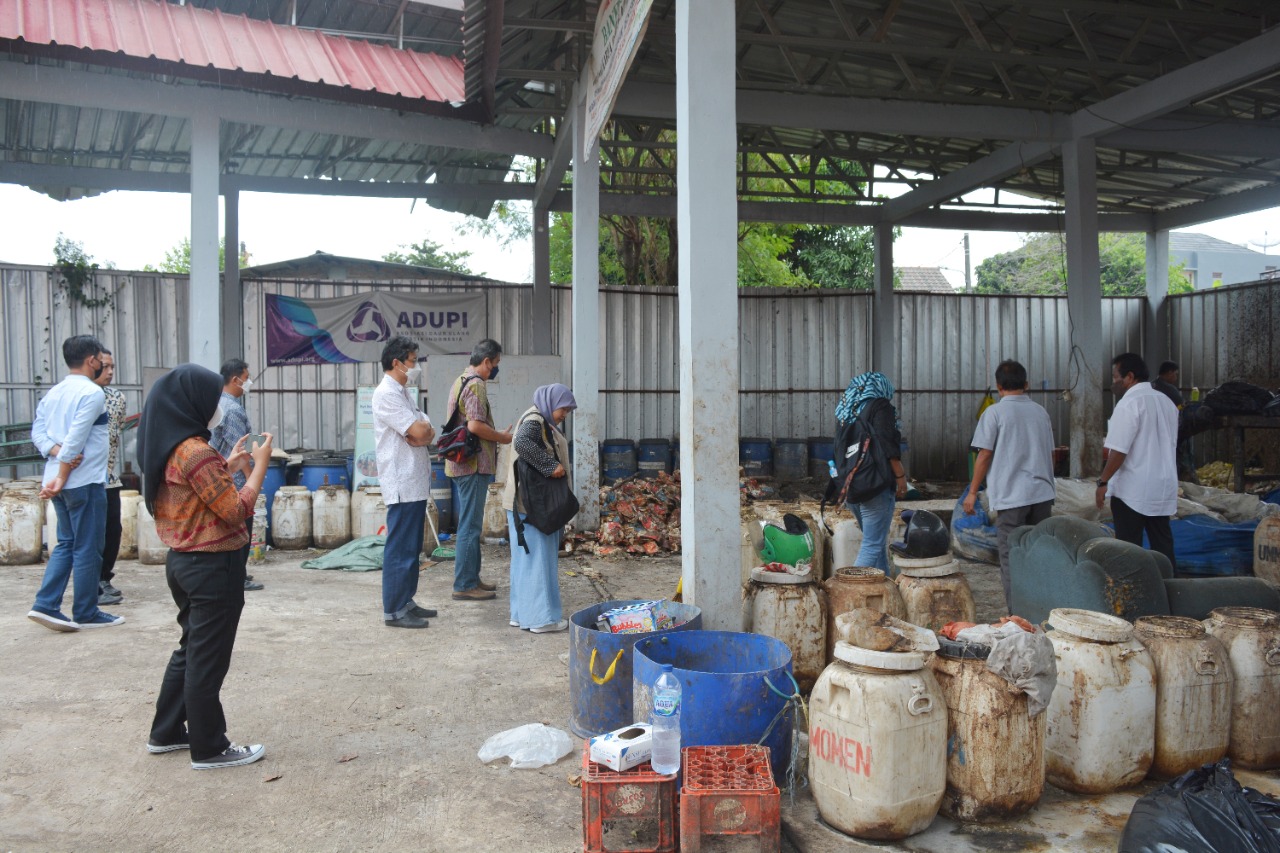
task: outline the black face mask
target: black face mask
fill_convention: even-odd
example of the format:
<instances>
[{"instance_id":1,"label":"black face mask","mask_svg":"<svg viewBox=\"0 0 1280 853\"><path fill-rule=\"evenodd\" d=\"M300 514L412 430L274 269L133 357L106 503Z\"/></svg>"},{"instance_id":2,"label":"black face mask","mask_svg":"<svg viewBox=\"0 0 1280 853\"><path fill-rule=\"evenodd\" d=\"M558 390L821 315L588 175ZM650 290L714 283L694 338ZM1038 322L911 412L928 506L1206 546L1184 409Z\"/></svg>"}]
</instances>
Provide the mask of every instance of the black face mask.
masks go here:
<instances>
[{"instance_id":1,"label":"black face mask","mask_svg":"<svg viewBox=\"0 0 1280 853\"><path fill-rule=\"evenodd\" d=\"M93 377L94 381L101 377L105 369L105 367L99 358L99 366L95 370Z\"/></svg>"},{"instance_id":2,"label":"black face mask","mask_svg":"<svg viewBox=\"0 0 1280 853\"><path fill-rule=\"evenodd\" d=\"M495 380L497 378L499 371L499 366L495 364L492 368L487 381Z\"/></svg>"}]
</instances>

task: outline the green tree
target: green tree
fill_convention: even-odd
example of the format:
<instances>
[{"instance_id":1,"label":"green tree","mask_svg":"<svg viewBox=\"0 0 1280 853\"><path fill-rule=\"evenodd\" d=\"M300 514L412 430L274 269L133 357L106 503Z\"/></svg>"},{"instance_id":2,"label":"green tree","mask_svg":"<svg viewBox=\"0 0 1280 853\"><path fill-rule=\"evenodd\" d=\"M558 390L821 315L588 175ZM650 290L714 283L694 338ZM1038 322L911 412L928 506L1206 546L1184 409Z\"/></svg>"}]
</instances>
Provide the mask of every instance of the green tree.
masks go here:
<instances>
[{"instance_id":1,"label":"green tree","mask_svg":"<svg viewBox=\"0 0 1280 853\"><path fill-rule=\"evenodd\" d=\"M191 266L191 243L189 238L183 238L178 244L166 251L164 259L158 266L148 265L144 266L144 271L153 272L161 272L173 274L189 274ZM238 267L244 268L250 265L251 256L242 240L240 244L239 260ZM224 269L225 264L225 239L221 239L219 243L218 270Z\"/></svg>"},{"instance_id":2,"label":"green tree","mask_svg":"<svg viewBox=\"0 0 1280 853\"><path fill-rule=\"evenodd\" d=\"M1056 233L1029 234L1019 249L989 257L978 265L976 291L982 293L1005 294L1060 295L1066 292L1067 275L1064 236ZM1106 296L1140 296L1146 293L1146 271L1145 240L1143 235L1134 233L1101 233L1099 237L1099 270L1102 294ZM1192 287L1184 272L1185 265L1180 262L1169 267L1168 289L1170 293L1188 292Z\"/></svg>"},{"instance_id":3,"label":"green tree","mask_svg":"<svg viewBox=\"0 0 1280 853\"><path fill-rule=\"evenodd\" d=\"M474 272L467 263L472 253L468 251L444 251L442 245L428 239L424 239L415 244L399 246L401 251L394 251L384 254L382 259L387 262L407 264L447 270L466 275L484 276L484 272Z\"/></svg>"}]
</instances>

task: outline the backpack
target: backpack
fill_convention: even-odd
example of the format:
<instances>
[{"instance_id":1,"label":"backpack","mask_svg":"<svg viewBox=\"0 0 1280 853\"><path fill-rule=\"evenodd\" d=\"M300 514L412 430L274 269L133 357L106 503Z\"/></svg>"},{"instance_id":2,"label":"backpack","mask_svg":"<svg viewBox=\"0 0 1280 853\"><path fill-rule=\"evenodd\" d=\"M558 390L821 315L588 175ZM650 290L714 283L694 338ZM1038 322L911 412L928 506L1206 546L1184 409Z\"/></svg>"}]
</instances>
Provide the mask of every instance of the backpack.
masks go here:
<instances>
[{"instance_id":1,"label":"backpack","mask_svg":"<svg viewBox=\"0 0 1280 853\"><path fill-rule=\"evenodd\" d=\"M824 517L825 508L829 503L836 506L864 501L880 493L893 484L894 480L886 453L865 415L859 414L838 428L833 439L835 474L830 480L820 506L820 515L827 530L832 532Z\"/></svg>"}]
</instances>

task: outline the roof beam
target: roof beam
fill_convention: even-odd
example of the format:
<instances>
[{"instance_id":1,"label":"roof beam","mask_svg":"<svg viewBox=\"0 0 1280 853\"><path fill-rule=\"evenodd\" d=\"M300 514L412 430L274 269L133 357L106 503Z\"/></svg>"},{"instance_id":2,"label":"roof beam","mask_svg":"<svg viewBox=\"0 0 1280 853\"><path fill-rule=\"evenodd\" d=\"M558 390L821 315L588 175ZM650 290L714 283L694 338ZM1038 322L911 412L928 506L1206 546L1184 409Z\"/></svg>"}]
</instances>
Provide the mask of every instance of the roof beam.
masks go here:
<instances>
[{"instance_id":1,"label":"roof beam","mask_svg":"<svg viewBox=\"0 0 1280 853\"><path fill-rule=\"evenodd\" d=\"M1280 206L1280 185L1270 185L1227 195L1218 196L1210 200L1177 208L1156 214L1155 225L1151 230L1164 230L1185 227L1232 216Z\"/></svg>"},{"instance_id":2,"label":"roof beam","mask_svg":"<svg viewBox=\"0 0 1280 853\"><path fill-rule=\"evenodd\" d=\"M1200 61L1183 67L1074 113L1071 118L1072 136L1078 138L1100 137L1122 128L1150 120L1273 71L1280 66L1280 26L1261 35ZM885 204L881 209L883 221L897 222L916 212L957 197L976 188L995 182L1054 156L1059 146L1053 143L1036 142L1013 144Z\"/></svg>"},{"instance_id":3,"label":"roof beam","mask_svg":"<svg viewBox=\"0 0 1280 853\"><path fill-rule=\"evenodd\" d=\"M1123 128L1099 138L1100 147L1136 151L1231 155L1257 158L1280 159L1280 124L1266 124L1229 122L1208 124L1204 122L1156 120L1133 127Z\"/></svg>"},{"instance_id":4,"label":"roof beam","mask_svg":"<svg viewBox=\"0 0 1280 853\"><path fill-rule=\"evenodd\" d=\"M812 128L830 131L954 137L958 138L1061 141L1070 136L1070 117L1066 114L1005 107L960 105L864 98L849 98L756 91L740 91L736 94L738 124ZM613 110L613 115L645 119L675 120L675 86L647 83L628 83L622 87Z\"/></svg>"},{"instance_id":5,"label":"roof beam","mask_svg":"<svg viewBox=\"0 0 1280 853\"><path fill-rule=\"evenodd\" d=\"M475 184L451 184L328 180L223 174L220 179L220 192L234 191L346 197L442 199L470 201L532 200L534 192L534 184L493 181ZM104 191L139 191L189 193L191 176L185 172L147 172L87 167L71 167L26 163L0 162L0 183L18 184L29 187L67 187Z\"/></svg>"},{"instance_id":6,"label":"roof beam","mask_svg":"<svg viewBox=\"0 0 1280 853\"><path fill-rule=\"evenodd\" d=\"M578 100L571 91L568 99L570 104L561 120L556 125L555 145L551 157L547 159L542 175L538 179L533 199L535 210L545 210L555 193L559 191L561 184L571 162L573 153L573 125L578 119Z\"/></svg>"},{"instance_id":7,"label":"roof beam","mask_svg":"<svg viewBox=\"0 0 1280 853\"><path fill-rule=\"evenodd\" d=\"M5 62L0 77L0 97L24 101L62 104L84 108L105 108L148 114L162 114L189 118L201 114L250 125L279 127L311 132L351 135L354 128L365 138L397 142L547 158L552 154L554 140L543 134L436 117L398 113L388 110L265 95L196 85L180 85L65 68Z\"/></svg>"}]
</instances>

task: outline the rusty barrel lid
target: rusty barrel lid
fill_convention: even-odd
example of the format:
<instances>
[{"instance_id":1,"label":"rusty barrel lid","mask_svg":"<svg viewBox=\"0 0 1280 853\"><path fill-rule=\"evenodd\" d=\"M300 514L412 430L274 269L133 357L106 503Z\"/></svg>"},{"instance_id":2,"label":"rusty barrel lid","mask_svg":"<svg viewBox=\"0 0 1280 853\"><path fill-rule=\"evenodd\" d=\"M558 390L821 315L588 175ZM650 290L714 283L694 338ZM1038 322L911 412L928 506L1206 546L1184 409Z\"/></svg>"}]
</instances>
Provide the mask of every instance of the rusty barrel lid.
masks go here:
<instances>
[{"instance_id":1,"label":"rusty barrel lid","mask_svg":"<svg viewBox=\"0 0 1280 853\"><path fill-rule=\"evenodd\" d=\"M1140 617L1135 623L1135 631L1140 637L1182 639L1198 639L1204 637L1207 633L1203 623L1190 617L1157 615Z\"/></svg>"},{"instance_id":2,"label":"rusty barrel lid","mask_svg":"<svg viewBox=\"0 0 1280 853\"><path fill-rule=\"evenodd\" d=\"M950 576L960 572L959 564L955 561L952 555L949 553L940 557L915 559L909 558L904 558L894 555L894 563L901 574L909 577L922 578L934 578Z\"/></svg>"},{"instance_id":3,"label":"rusty barrel lid","mask_svg":"<svg viewBox=\"0 0 1280 853\"><path fill-rule=\"evenodd\" d=\"M1055 630L1086 640L1109 643L1123 642L1132 638L1133 626L1122 618L1094 611L1072 608L1057 608L1051 610L1048 621Z\"/></svg>"},{"instance_id":4,"label":"rusty barrel lid","mask_svg":"<svg viewBox=\"0 0 1280 853\"><path fill-rule=\"evenodd\" d=\"M840 640L835 643L833 655L836 660L853 665L877 669L895 671L913 671L923 669L929 653L921 651L880 651L868 649Z\"/></svg>"},{"instance_id":5,"label":"rusty barrel lid","mask_svg":"<svg viewBox=\"0 0 1280 853\"><path fill-rule=\"evenodd\" d=\"M806 584L816 582L812 571L802 574L793 574L786 572L771 571L763 566L758 566L751 569L751 581L766 584L791 585Z\"/></svg>"},{"instance_id":6,"label":"rusty barrel lid","mask_svg":"<svg viewBox=\"0 0 1280 853\"><path fill-rule=\"evenodd\" d=\"M862 583L883 581L886 577L883 571L875 568L867 567L845 567L836 569L832 579L841 582L853 582Z\"/></svg>"},{"instance_id":7,"label":"rusty barrel lid","mask_svg":"<svg viewBox=\"0 0 1280 853\"><path fill-rule=\"evenodd\" d=\"M1211 611L1207 620L1237 627L1276 629L1280 628L1280 613L1260 608L1232 606L1216 608Z\"/></svg>"}]
</instances>

